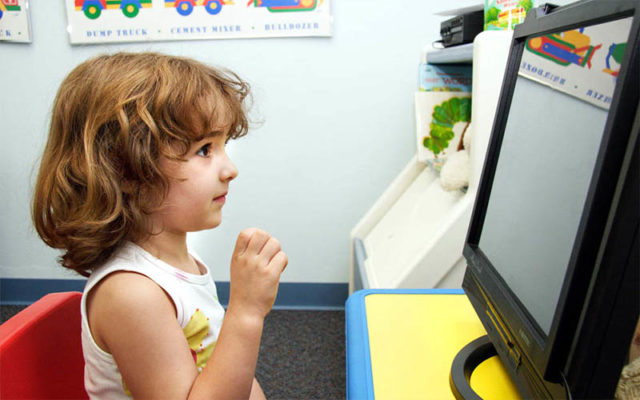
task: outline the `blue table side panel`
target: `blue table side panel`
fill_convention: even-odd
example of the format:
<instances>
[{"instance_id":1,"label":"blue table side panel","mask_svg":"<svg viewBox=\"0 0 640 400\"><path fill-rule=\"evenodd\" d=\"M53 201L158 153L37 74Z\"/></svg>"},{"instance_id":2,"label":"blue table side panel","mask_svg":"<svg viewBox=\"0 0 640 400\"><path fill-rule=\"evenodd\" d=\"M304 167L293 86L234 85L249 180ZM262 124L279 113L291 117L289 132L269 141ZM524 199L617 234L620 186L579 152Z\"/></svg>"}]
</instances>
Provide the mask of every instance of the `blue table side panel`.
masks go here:
<instances>
[{"instance_id":1,"label":"blue table side panel","mask_svg":"<svg viewBox=\"0 0 640 400\"><path fill-rule=\"evenodd\" d=\"M369 342L366 314L365 297L372 294L464 294L463 289L366 289L355 292L347 299L345 307L346 367L347 399L352 400L374 400L374 395Z\"/></svg>"},{"instance_id":2,"label":"blue table side panel","mask_svg":"<svg viewBox=\"0 0 640 400\"><path fill-rule=\"evenodd\" d=\"M362 290L352 294L346 301L345 310L346 325L345 329L346 345L346 363L347 399L352 399L356 400L365 399L369 400L373 398L373 382L371 376L371 367L365 305L364 298L370 290Z\"/></svg>"}]
</instances>

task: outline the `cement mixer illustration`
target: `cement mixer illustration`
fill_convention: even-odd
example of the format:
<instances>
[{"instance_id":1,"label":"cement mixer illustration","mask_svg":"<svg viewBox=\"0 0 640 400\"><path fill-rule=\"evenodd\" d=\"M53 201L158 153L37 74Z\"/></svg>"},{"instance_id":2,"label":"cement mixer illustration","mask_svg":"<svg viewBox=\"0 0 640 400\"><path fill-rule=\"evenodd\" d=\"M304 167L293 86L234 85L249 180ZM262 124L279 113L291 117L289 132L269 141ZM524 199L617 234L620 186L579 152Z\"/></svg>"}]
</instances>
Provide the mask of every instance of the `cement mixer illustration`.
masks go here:
<instances>
[{"instance_id":1,"label":"cement mixer illustration","mask_svg":"<svg viewBox=\"0 0 640 400\"><path fill-rule=\"evenodd\" d=\"M205 10L211 15L215 15L219 13L224 5L233 5L233 2L230 0L165 0L165 7L175 8L178 13L183 16L187 16L191 14L195 6L204 6Z\"/></svg>"}]
</instances>

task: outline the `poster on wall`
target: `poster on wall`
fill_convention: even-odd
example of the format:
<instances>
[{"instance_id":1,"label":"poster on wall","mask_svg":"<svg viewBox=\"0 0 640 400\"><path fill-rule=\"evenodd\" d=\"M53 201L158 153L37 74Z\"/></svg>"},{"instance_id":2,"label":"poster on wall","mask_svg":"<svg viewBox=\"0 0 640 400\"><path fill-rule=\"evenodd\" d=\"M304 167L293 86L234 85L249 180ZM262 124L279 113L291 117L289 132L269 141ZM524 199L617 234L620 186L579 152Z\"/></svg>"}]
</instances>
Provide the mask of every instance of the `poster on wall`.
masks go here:
<instances>
[{"instance_id":1,"label":"poster on wall","mask_svg":"<svg viewBox=\"0 0 640 400\"><path fill-rule=\"evenodd\" d=\"M117 0L65 0L67 8L68 28L71 44L84 44L114 42L248 38L324 36L332 36L332 18L330 12L330 0Z\"/></svg>"},{"instance_id":2,"label":"poster on wall","mask_svg":"<svg viewBox=\"0 0 640 400\"><path fill-rule=\"evenodd\" d=\"M29 13L29 0L0 0L0 41L7 41L27 43L31 42L30 22Z\"/></svg>"}]
</instances>

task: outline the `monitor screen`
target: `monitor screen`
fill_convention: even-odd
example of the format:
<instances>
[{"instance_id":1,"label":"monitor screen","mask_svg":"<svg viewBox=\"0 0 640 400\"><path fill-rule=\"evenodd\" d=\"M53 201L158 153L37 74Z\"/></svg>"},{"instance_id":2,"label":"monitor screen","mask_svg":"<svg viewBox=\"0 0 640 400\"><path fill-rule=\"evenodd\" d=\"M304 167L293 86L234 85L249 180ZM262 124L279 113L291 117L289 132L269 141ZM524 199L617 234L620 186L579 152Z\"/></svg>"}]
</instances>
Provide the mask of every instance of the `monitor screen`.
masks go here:
<instances>
[{"instance_id":1,"label":"monitor screen","mask_svg":"<svg viewBox=\"0 0 640 400\"><path fill-rule=\"evenodd\" d=\"M590 178L598 151L607 112L584 102L577 101L565 94L549 93L553 90L519 76L514 92L514 97L501 152L504 156L499 159L479 245L487 257L544 332L548 334L570 257L588 189ZM532 118L543 123L532 123Z\"/></svg>"},{"instance_id":2,"label":"monitor screen","mask_svg":"<svg viewBox=\"0 0 640 400\"><path fill-rule=\"evenodd\" d=\"M603 134L609 106L615 85L615 77L610 72L613 61L605 56L610 47L627 41L632 18L528 39L523 55L513 95L479 244L484 253L545 334L549 334L579 225ZM564 50L570 46L583 48L582 52Z\"/></svg>"},{"instance_id":3,"label":"monitor screen","mask_svg":"<svg viewBox=\"0 0 640 400\"><path fill-rule=\"evenodd\" d=\"M562 398L571 394L588 398L612 396L638 316L640 304L628 300L640 291L639 266L633 256L640 236L640 222L637 191L640 124L639 88L640 74L640 3L634 0L586 0L562 7L543 6L529 12L524 23L516 27L505 76L464 250L467 266L463 286L505 368L526 398Z\"/></svg>"}]
</instances>

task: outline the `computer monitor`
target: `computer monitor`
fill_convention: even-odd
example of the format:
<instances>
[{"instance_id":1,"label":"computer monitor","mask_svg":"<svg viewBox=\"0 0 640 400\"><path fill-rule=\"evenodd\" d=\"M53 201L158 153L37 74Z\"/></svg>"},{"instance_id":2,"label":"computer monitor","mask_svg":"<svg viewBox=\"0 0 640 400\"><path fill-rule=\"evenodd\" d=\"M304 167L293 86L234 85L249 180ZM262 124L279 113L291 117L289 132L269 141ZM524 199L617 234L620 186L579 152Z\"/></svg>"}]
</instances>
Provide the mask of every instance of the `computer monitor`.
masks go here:
<instances>
[{"instance_id":1,"label":"computer monitor","mask_svg":"<svg viewBox=\"0 0 640 400\"><path fill-rule=\"evenodd\" d=\"M524 23L516 27L495 120L464 250L468 265L462 285L485 328L491 343L522 394L528 398L612 398L640 312L639 264L640 218L639 150L640 112L638 104L640 85L639 46L640 6L637 0L586 0L562 7L544 6L531 10Z\"/></svg>"}]
</instances>

